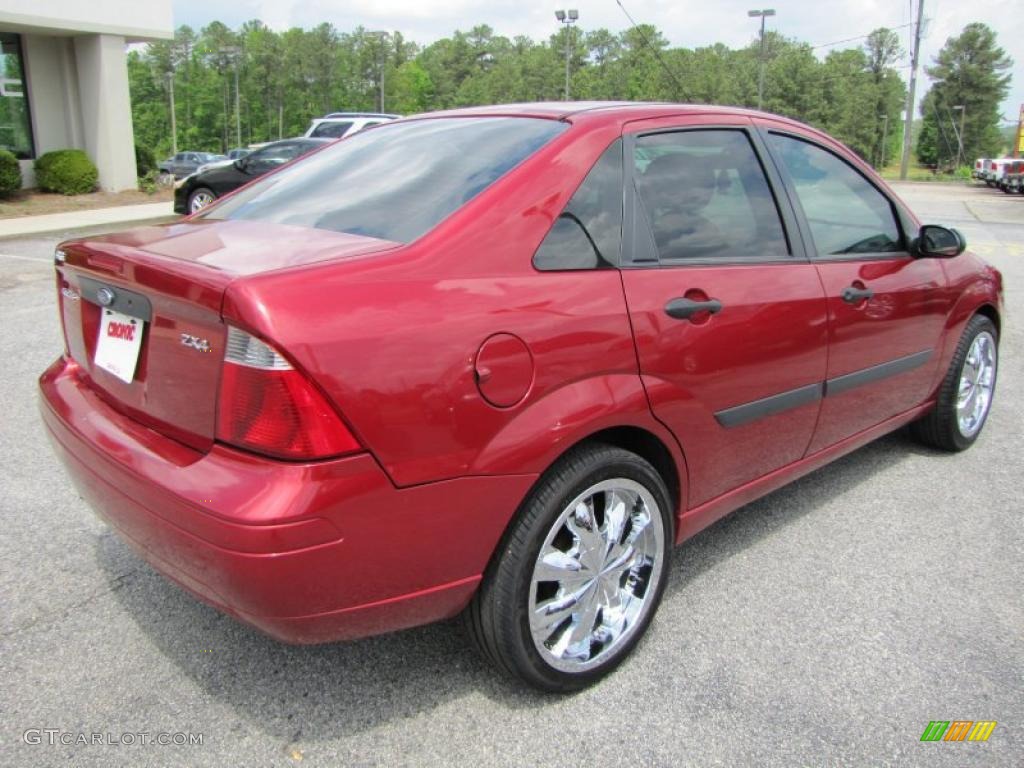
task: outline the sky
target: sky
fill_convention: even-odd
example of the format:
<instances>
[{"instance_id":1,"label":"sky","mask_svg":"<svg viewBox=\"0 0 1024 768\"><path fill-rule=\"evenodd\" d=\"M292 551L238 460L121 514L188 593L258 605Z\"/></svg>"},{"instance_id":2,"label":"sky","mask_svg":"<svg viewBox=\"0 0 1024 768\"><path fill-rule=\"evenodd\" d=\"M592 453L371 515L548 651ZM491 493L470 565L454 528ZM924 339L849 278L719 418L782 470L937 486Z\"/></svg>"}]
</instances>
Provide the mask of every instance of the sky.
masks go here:
<instances>
[{"instance_id":1,"label":"sky","mask_svg":"<svg viewBox=\"0 0 1024 768\"><path fill-rule=\"evenodd\" d=\"M423 46L457 30L467 30L478 24L489 24L497 34L510 37L520 34L543 40L556 31L555 8L578 8L580 29L607 28L616 32L630 27L628 18L616 0L566 0L566 4L528 0L252 0L173 0L174 25L187 24L197 30L215 19L235 28L249 19L259 19L277 31L294 26L308 28L327 21L343 32L361 25L369 29L396 30ZM761 0L760 6L753 0L620 0L635 22L655 24L673 46L696 47L722 42L732 47L744 46L757 36L758 20L747 17L748 8L772 6L778 15L768 19L768 28L820 47L815 50L824 56L832 43L863 35L880 26L897 27L906 53L901 64L909 64L912 44L911 8L918 0ZM997 31L999 43L1014 60L1010 93L1002 108L1005 121L1015 121L1024 97L1024 42L1024 17L1019 0L925 0L926 36L923 40L917 95L919 101L930 83L923 71L949 37L957 35L969 22L982 21ZM864 40L853 40L834 47L853 47ZM907 76L909 68L899 70Z\"/></svg>"}]
</instances>

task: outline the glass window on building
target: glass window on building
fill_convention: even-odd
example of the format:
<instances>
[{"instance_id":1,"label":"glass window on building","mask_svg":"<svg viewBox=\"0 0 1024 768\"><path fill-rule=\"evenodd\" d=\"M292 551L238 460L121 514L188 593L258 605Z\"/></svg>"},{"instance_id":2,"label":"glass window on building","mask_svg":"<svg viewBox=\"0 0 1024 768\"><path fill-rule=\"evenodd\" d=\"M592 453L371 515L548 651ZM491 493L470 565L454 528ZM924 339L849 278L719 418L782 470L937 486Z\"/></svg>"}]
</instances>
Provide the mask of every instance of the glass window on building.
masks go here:
<instances>
[{"instance_id":1,"label":"glass window on building","mask_svg":"<svg viewBox=\"0 0 1024 768\"><path fill-rule=\"evenodd\" d=\"M23 61L19 35L8 33L0 33L0 148L10 151L20 159L31 159L34 155L27 91L25 83Z\"/></svg>"}]
</instances>

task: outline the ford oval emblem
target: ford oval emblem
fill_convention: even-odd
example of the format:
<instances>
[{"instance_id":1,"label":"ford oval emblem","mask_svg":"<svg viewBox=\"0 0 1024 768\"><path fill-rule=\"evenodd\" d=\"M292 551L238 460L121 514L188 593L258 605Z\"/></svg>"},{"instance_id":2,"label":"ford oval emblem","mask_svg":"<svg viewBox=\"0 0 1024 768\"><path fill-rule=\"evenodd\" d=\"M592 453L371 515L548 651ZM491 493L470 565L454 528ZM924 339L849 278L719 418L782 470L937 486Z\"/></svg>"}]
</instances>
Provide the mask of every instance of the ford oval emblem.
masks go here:
<instances>
[{"instance_id":1,"label":"ford oval emblem","mask_svg":"<svg viewBox=\"0 0 1024 768\"><path fill-rule=\"evenodd\" d=\"M114 292L109 288L105 287L101 287L97 292L96 296L98 301L102 306L107 307L111 306L114 302L115 296Z\"/></svg>"}]
</instances>

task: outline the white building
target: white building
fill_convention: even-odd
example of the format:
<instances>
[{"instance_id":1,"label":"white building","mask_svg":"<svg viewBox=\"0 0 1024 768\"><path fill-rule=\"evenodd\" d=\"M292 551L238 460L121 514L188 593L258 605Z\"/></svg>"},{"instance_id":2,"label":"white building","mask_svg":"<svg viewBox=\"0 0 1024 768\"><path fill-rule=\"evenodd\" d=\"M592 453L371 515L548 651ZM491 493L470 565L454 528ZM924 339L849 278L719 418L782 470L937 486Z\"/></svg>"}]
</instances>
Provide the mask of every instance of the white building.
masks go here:
<instances>
[{"instance_id":1,"label":"white building","mask_svg":"<svg viewBox=\"0 0 1024 768\"><path fill-rule=\"evenodd\" d=\"M113 191L136 187L134 141L126 62L126 44L173 37L171 0L0 0L0 148L11 150L21 161L24 186L35 186L31 160L48 151L69 148L83 149L98 167L100 188Z\"/></svg>"}]
</instances>

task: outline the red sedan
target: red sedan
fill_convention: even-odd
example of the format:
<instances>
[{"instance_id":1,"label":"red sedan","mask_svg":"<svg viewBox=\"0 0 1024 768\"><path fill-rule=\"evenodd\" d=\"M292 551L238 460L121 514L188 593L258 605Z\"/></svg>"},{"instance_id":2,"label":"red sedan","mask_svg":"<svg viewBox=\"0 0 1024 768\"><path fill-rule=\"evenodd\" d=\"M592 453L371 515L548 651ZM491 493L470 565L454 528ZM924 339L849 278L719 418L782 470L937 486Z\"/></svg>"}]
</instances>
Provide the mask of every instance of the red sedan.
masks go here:
<instances>
[{"instance_id":1,"label":"red sedan","mask_svg":"<svg viewBox=\"0 0 1024 768\"><path fill-rule=\"evenodd\" d=\"M81 495L154 567L205 601L283 641L307 643L357 638L463 614L474 644L502 670L548 691L580 688L612 670L640 639L657 609L673 547L736 508L904 424L929 445L959 452L979 438L994 394L1002 301L1000 273L969 252L957 231L922 224L866 165L828 135L788 119L734 108L637 104L537 104L469 109L400 120L337 142L251 184L182 222L65 242L56 253L56 281L66 349L40 379L42 418Z\"/></svg>"}]
</instances>

